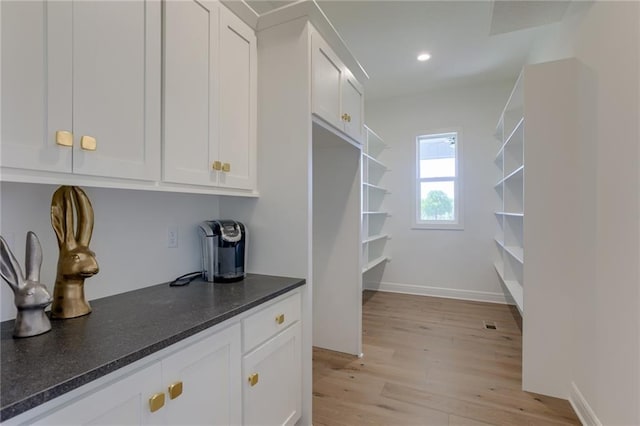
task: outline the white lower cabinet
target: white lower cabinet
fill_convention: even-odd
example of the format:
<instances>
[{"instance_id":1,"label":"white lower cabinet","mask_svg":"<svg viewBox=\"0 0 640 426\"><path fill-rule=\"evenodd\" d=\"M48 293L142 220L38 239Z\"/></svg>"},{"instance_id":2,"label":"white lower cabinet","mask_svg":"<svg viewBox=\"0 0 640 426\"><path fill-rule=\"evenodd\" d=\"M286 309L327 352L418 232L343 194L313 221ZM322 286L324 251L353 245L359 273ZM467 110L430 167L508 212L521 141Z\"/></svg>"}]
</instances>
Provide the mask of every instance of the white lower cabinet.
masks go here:
<instances>
[{"instance_id":1,"label":"white lower cabinet","mask_svg":"<svg viewBox=\"0 0 640 426\"><path fill-rule=\"evenodd\" d=\"M244 425L293 425L301 417L301 330L300 321L296 323L246 355L243 360L243 370L245 377L245 382L243 388L243 405Z\"/></svg>"},{"instance_id":2,"label":"white lower cabinet","mask_svg":"<svg viewBox=\"0 0 640 426\"><path fill-rule=\"evenodd\" d=\"M50 425L139 425L156 424L179 425L199 424L216 425L236 425L241 423L241 392L239 380L241 364L240 325L236 324L213 334L128 376L80 398L51 414L39 419L35 424Z\"/></svg>"},{"instance_id":3,"label":"white lower cabinet","mask_svg":"<svg viewBox=\"0 0 640 426\"><path fill-rule=\"evenodd\" d=\"M76 400L63 408L36 421L34 425L144 425L158 423L160 412L150 413L148 399L161 389L161 366L159 361L151 365L88 395Z\"/></svg>"},{"instance_id":4,"label":"white lower cabinet","mask_svg":"<svg viewBox=\"0 0 640 426\"><path fill-rule=\"evenodd\" d=\"M252 425L293 425L301 416L302 379L301 338L301 293L294 291L230 320L228 326L218 325L217 331L206 330L172 346L135 364L97 380L58 398L8 420L3 425L37 424L42 425Z\"/></svg>"},{"instance_id":5,"label":"white lower cabinet","mask_svg":"<svg viewBox=\"0 0 640 426\"><path fill-rule=\"evenodd\" d=\"M163 417L167 425L205 424L210 425L238 425L241 421L240 384L238 378L240 370L240 326L237 324L162 360L163 391L168 395Z\"/></svg>"}]
</instances>

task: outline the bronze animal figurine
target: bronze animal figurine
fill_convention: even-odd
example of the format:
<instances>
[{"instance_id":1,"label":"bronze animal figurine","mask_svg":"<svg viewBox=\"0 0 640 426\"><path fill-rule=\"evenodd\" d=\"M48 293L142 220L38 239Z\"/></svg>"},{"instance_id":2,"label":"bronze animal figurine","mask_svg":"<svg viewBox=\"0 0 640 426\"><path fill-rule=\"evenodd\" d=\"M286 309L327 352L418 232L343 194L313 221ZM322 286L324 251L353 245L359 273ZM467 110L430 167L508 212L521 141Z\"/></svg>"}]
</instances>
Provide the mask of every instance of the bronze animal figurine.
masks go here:
<instances>
[{"instance_id":1,"label":"bronze animal figurine","mask_svg":"<svg viewBox=\"0 0 640 426\"><path fill-rule=\"evenodd\" d=\"M84 280L100 272L94 251L93 253L88 246L92 235L94 220L94 213L90 200L81 188L74 186L62 186L53 194L51 206L51 219L53 228L57 237L59 249L59 256L57 268L57 275L54 290L54 298L51 313L52 318L73 318L89 314L91 310L89 303L85 300L84 289ZM74 210L78 225L76 230L74 224Z\"/></svg>"},{"instance_id":2,"label":"bronze animal figurine","mask_svg":"<svg viewBox=\"0 0 640 426\"><path fill-rule=\"evenodd\" d=\"M45 285L39 282L42 259L42 249L39 241L35 233L28 231L26 239L26 247L25 266L26 278L17 260L2 237L0 237L1 255L1 262L0 274L14 292L14 302L17 309L13 337L30 337L48 332L51 328L51 324L44 310L53 300Z\"/></svg>"}]
</instances>

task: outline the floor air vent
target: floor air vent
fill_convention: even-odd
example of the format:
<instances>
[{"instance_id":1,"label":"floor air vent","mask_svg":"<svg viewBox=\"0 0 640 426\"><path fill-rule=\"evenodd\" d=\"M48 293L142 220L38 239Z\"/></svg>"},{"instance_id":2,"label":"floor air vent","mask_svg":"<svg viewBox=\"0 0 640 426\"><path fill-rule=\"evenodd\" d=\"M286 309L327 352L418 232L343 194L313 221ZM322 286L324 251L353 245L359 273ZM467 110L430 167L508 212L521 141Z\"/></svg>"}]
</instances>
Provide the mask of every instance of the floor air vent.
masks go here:
<instances>
[{"instance_id":1,"label":"floor air vent","mask_svg":"<svg viewBox=\"0 0 640 426\"><path fill-rule=\"evenodd\" d=\"M495 322L491 321L483 321L484 328L487 329L492 330L496 330L497 328Z\"/></svg>"}]
</instances>

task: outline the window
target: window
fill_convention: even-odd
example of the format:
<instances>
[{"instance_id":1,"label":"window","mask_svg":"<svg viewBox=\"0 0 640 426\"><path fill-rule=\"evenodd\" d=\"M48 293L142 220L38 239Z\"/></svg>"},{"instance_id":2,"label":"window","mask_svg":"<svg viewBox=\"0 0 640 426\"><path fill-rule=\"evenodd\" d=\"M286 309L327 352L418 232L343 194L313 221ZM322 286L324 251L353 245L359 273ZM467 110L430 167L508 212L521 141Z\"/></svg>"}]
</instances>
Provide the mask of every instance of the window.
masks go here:
<instances>
[{"instance_id":1,"label":"window","mask_svg":"<svg viewBox=\"0 0 640 426\"><path fill-rule=\"evenodd\" d=\"M460 187L461 186L459 169L460 143L458 131L417 136L416 144L416 203L414 223L415 228L438 229L462 229Z\"/></svg>"}]
</instances>

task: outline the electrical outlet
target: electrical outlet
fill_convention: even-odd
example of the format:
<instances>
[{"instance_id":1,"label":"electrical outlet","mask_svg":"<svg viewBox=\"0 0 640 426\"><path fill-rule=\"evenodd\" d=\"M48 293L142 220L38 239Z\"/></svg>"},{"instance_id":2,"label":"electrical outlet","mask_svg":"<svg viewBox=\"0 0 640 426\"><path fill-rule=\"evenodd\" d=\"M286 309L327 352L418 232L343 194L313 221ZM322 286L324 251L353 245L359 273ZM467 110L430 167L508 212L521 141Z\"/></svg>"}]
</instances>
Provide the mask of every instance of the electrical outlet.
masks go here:
<instances>
[{"instance_id":1,"label":"electrical outlet","mask_svg":"<svg viewBox=\"0 0 640 426\"><path fill-rule=\"evenodd\" d=\"M170 226L168 229L168 235L167 233L168 238L167 243L168 248L177 248L178 246L178 230L176 226Z\"/></svg>"}]
</instances>

